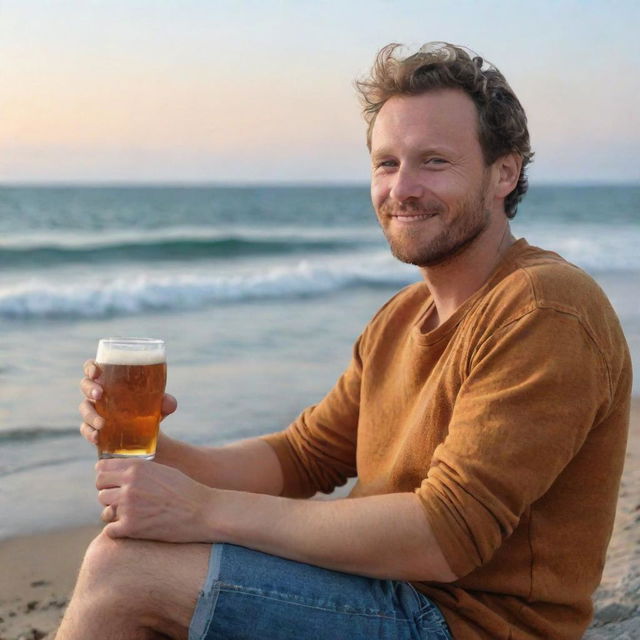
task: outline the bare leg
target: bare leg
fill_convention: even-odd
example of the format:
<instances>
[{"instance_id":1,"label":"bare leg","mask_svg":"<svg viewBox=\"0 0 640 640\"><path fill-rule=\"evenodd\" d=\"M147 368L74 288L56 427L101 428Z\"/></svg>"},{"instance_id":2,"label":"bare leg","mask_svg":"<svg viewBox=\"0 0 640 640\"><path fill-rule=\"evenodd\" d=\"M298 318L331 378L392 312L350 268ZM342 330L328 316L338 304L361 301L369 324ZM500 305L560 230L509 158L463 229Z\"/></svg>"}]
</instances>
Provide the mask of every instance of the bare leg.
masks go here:
<instances>
[{"instance_id":1,"label":"bare leg","mask_svg":"<svg viewBox=\"0 0 640 640\"><path fill-rule=\"evenodd\" d=\"M200 544L173 544L125 539L113 540L101 534L90 544L84 559L73 595L56 636L56 640L145 640L159 638L186 639L191 618L207 573L210 545Z\"/></svg>"}]
</instances>

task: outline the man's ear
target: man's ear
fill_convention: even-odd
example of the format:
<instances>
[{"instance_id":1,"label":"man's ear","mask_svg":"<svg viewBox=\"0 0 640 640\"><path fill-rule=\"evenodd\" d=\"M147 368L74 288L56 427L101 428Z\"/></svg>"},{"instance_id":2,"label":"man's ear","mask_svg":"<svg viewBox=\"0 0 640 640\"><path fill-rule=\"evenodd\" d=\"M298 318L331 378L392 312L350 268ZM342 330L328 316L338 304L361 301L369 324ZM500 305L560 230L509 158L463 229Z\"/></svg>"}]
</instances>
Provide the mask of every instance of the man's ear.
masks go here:
<instances>
[{"instance_id":1,"label":"man's ear","mask_svg":"<svg viewBox=\"0 0 640 640\"><path fill-rule=\"evenodd\" d=\"M496 173L495 192L495 196L499 198L505 198L516 188L522 167L522 157L514 152L500 157L494 163L494 169Z\"/></svg>"}]
</instances>

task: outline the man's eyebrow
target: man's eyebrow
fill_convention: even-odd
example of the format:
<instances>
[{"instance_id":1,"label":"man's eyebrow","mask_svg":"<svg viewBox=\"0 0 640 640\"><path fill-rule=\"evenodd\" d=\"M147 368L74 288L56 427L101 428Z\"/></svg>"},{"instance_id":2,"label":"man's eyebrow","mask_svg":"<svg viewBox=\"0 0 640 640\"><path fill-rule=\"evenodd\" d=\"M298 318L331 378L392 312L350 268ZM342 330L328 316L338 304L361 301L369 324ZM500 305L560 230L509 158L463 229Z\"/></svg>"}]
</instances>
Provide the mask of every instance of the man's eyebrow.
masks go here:
<instances>
[{"instance_id":1,"label":"man's eyebrow","mask_svg":"<svg viewBox=\"0 0 640 640\"><path fill-rule=\"evenodd\" d=\"M394 155L390 150L389 148L385 147L381 147L374 150L372 150L371 155L372 158L376 158L386 156L390 156Z\"/></svg>"},{"instance_id":2,"label":"man's eyebrow","mask_svg":"<svg viewBox=\"0 0 640 640\"><path fill-rule=\"evenodd\" d=\"M435 145L433 146L428 146L412 153L412 155L424 156L426 155L445 154L451 155L456 152L451 148L443 145ZM372 151L371 154L372 159L383 157L393 157L397 155L390 147L380 147Z\"/></svg>"},{"instance_id":3,"label":"man's eyebrow","mask_svg":"<svg viewBox=\"0 0 640 640\"><path fill-rule=\"evenodd\" d=\"M390 150L385 147L380 147L382 148L376 149L371 152L371 161L379 160L381 158L387 158L395 156Z\"/></svg>"}]
</instances>

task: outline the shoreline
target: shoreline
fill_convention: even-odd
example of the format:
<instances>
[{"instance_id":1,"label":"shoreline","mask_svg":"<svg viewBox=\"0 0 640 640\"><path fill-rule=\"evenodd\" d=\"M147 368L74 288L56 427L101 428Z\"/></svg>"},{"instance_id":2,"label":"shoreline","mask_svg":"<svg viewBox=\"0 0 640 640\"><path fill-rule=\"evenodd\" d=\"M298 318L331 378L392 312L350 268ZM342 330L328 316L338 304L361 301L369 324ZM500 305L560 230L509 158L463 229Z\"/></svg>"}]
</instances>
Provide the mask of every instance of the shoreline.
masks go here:
<instances>
[{"instance_id":1,"label":"shoreline","mask_svg":"<svg viewBox=\"0 0 640 640\"><path fill-rule=\"evenodd\" d=\"M68 602L85 549L89 543L101 529L102 525L97 523L51 530L8 538L0 541L0 640L33 640L50 639ZM583 640L630 640L640 637L640 397L633 397L629 438L614 528L601 585L594 596L596 610L592 626Z\"/></svg>"}]
</instances>

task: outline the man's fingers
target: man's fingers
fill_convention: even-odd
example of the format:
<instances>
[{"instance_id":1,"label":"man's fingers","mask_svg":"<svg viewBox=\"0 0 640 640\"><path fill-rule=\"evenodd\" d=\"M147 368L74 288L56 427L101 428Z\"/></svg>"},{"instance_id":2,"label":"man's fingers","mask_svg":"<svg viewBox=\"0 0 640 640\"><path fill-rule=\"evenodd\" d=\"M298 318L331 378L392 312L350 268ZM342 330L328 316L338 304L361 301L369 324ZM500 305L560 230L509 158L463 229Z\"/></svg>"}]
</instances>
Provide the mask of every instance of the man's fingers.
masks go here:
<instances>
[{"instance_id":1,"label":"man's fingers","mask_svg":"<svg viewBox=\"0 0 640 640\"><path fill-rule=\"evenodd\" d=\"M114 522L116 518L116 508L112 505L107 505L103 510L100 517L104 522L109 523Z\"/></svg>"},{"instance_id":2,"label":"man's fingers","mask_svg":"<svg viewBox=\"0 0 640 640\"><path fill-rule=\"evenodd\" d=\"M115 509L114 503L119 493L119 488L110 488L106 489L102 489L98 491L98 501L106 507L112 506Z\"/></svg>"},{"instance_id":3,"label":"man's fingers","mask_svg":"<svg viewBox=\"0 0 640 640\"><path fill-rule=\"evenodd\" d=\"M96 489L107 489L122 486L124 482L130 481L141 472L145 473L145 468L154 463L140 460L129 460L122 458L114 458L110 459L102 459L97 462L95 466L96 472Z\"/></svg>"},{"instance_id":4,"label":"man's fingers","mask_svg":"<svg viewBox=\"0 0 640 640\"><path fill-rule=\"evenodd\" d=\"M97 445L98 443L98 431L90 425L84 422L83 422L80 428L80 433L86 440L92 444Z\"/></svg>"},{"instance_id":5,"label":"man's fingers","mask_svg":"<svg viewBox=\"0 0 640 640\"><path fill-rule=\"evenodd\" d=\"M95 486L99 491L108 489L112 489L121 487L123 483L123 477L121 472L115 471L99 471L96 476L96 481Z\"/></svg>"},{"instance_id":6,"label":"man's fingers","mask_svg":"<svg viewBox=\"0 0 640 640\"><path fill-rule=\"evenodd\" d=\"M143 469L155 463L139 459L117 458L105 458L100 460L96 463L95 468L98 473L105 472L120 472L125 471L128 469Z\"/></svg>"},{"instance_id":7,"label":"man's fingers","mask_svg":"<svg viewBox=\"0 0 640 640\"><path fill-rule=\"evenodd\" d=\"M104 427L105 420L97 413L93 404L87 400L83 400L80 404L78 408L84 422L98 430Z\"/></svg>"},{"instance_id":8,"label":"man's fingers","mask_svg":"<svg viewBox=\"0 0 640 640\"><path fill-rule=\"evenodd\" d=\"M116 520L106 525L103 529L103 533L112 538L118 538L127 537L124 529L123 522Z\"/></svg>"},{"instance_id":9,"label":"man's fingers","mask_svg":"<svg viewBox=\"0 0 640 640\"><path fill-rule=\"evenodd\" d=\"M90 379L94 380L98 378L100 374L100 368L96 364L94 360L87 360L83 366L83 371L85 376Z\"/></svg>"},{"instance_id":10,"label":"man's fingers","mask_svg":"<svg viewBox=\"0 0 640 640\"><path fill-rule=\"evenodd\" d=\"M175 397L169 394L165 394L162 401L161 410L162 418L166 417L176 411L177 407L177 401Z\"/></svg>"},{"instance_id":11,"label":"man's fingers","mask_svg":"<svg viewBox=\"0 0 640 640\"><path fill-rule=\"evenodd\" d=\"M94 401L99 399L102 395L103 391L102 386L95 382L91 378L86 377L81 380L80 384L80 388L84 396L90 401Z\"/></svg>"},{"instance_id":12,"label":"man's fingers","mask_svg":"<svg viewBox=\"0 0 640 640\"><path fill-rule=\"evenodd\" d=\"M80 427L80 433L90 444L98 445L98 430L104 426L104 419L95 411L94 402L102 396L102 387L94 381L100 374L100 370L93 360L87 360L83 366L83 371L85 376L80 383L80 388L85 398L80 404L78 408L83 421Z\"/></svg>"}]
</instances>

